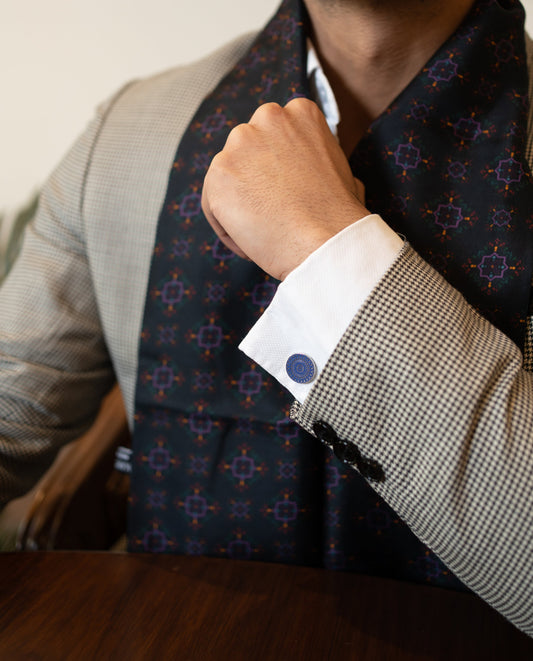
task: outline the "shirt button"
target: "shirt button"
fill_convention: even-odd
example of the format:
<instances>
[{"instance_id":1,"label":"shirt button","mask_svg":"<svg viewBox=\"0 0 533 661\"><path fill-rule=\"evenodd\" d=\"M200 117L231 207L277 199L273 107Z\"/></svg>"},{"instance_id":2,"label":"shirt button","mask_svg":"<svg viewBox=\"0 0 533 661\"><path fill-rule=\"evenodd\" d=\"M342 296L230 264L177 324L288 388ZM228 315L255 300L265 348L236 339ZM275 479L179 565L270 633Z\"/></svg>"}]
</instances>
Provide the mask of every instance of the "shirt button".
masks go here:
<instances>
[{"instance_id":1,"label":"shirt button","mask_svg":"<svg viewBox=\"0 0 533 661\"><path fill-rule=\"evenodd\" d=\"M286 363L286 371L291 380L297 383L304 384L310 383L316 378L317 370L315 363L310 357L304 354L293 354L288 359Z\"/></svg>"}]
</instances>

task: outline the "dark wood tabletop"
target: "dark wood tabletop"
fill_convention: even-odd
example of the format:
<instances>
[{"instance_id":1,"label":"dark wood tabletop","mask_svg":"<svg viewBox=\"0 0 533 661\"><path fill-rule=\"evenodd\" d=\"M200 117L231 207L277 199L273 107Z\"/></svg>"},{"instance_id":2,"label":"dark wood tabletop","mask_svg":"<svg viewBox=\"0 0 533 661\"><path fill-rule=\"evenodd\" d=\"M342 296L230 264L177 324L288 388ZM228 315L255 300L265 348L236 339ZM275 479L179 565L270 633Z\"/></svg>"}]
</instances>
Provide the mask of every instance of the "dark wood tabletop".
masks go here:
<instances>
[{"instance_id":1,"label":"dark wood tabletop","mask_svg":"<svg viewBox=\"0 0 533 661\"><path fill-rule=\"evenodd\" d=\"M435 660L533 660L533 640L521 633L475 596L382 579L293 566L194 557L57 551L0 554L0 657L2 661L169 660L189 661L234 660L273 661L353 659L358 661Z\"/></svg>"}]
</instances>

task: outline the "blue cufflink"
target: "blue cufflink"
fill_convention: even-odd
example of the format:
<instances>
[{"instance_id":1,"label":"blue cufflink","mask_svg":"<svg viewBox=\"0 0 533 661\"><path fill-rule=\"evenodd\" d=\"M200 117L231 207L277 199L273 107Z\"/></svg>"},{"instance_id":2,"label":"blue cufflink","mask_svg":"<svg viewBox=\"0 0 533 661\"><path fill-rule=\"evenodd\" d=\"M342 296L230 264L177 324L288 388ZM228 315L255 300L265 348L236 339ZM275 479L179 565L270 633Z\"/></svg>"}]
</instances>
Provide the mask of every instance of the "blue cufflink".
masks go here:
<instances>
[{"instance_id":1,"label":"blue cufflink","mask_svg":"<svg viewBox=\"0 0 533 661\"><path fill-rule=\"evenodd\" d=\"M288 359L286 363L286 372L290 379L297 383L304 384L310 383L316 378L317 372L316 364L314 362L311 358L304 354L293 354Z\"/></svg>"}]
</instances>

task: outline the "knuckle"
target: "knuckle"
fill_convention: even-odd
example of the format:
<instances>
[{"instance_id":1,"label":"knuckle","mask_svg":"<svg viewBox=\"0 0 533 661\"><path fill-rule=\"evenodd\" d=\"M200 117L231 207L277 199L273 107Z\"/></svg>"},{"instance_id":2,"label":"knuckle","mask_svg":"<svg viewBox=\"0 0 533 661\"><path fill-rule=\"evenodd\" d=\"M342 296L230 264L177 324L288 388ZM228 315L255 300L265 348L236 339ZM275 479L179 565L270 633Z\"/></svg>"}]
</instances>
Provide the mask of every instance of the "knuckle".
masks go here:
<instances>
[{"instance_id":1,"label":"knuckle","mask_svg":"<svg viewBox=\"0 0 533 661\"><path fill-rule=\"evenodd\" d=\"M250 121L256 123L265 122L269 122L274 121L282 115L284 109L277 103L273 102L269 102L261 105L257 108L252 117Z\"/></svg>"},{"instance_id":2,"label":"knuckle","mask_svg":"<svg viewBox=\"0 0 533 661\"><path fill-rule=\"evenodd\" d=\"M296 110L304 112L313 112L315 108L319 107L312 101L304 97L295 97L286 104L286 108L292 110Z\"/></svg>"},{"instance_id":3,"label":"knuckle","mask_svg":"<svg viewBox=\"0 0 533 661\"><path fill-rule=\"evenodd\" d=\"M233 128L228 135L224 149L220 154L226 154L233 149L241 147L248 142L251 136L251 127L247 124L239 124Z\"/></svg>"},{"instance_id":4,"label":"knuckle","mask_svg":"<svg viewBox=\"0 0 533 661\"><path fill-rule=\"evenodd\" d=\"M278 103L274 102L269 102L261 105L258 110L263 113L273 115L275 116L281 113L283 110L282 106Z\"/></svg>"},{"instance_id":5,"label":"knuckle","mask_svg":"<svg viewBox=\"0 0 533 661\"><path fill-rule=\"evenodd\" d=\"M287 103L286 108L291 114L297 114L300 116L304 116L316 121L318 119L323 118L323 114L318 105L313 101L304 97L297 97L292 99Z\"/></svg>"}]
</instances>

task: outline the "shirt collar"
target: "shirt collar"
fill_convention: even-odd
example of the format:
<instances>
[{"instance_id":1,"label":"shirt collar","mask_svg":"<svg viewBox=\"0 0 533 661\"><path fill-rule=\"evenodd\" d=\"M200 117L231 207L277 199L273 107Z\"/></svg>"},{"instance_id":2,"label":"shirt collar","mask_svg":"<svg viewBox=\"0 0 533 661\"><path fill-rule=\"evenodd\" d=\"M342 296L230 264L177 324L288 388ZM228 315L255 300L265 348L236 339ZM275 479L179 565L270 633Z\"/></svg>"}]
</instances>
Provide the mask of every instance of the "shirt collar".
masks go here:
<instances>
[{"instance_id":1,"label":"shirt collar","mask_svg":"<svg viewBox=\"0 0 533 661\"><path fill-rule=\"evenodd\" d=\"M318 104L325 116L327 122L334 136L338 137L338 125L340 121L340 116L338 106L332 89L319 61L318 57L310 39L308 37L307 42L307 74L313 99Z\"/></svg>"}]
</instances>

